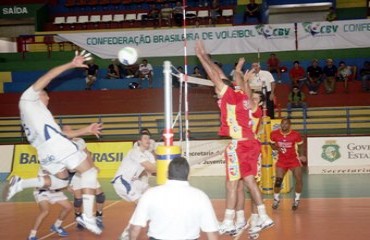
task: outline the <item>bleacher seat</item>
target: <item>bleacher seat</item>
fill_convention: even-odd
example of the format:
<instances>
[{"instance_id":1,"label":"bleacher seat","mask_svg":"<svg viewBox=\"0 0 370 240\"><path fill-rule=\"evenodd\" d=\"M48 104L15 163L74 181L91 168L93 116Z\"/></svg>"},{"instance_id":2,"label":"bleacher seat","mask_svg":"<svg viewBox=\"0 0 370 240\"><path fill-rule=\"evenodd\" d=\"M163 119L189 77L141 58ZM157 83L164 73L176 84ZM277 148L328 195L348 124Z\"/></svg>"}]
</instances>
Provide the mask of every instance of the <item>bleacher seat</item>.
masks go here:
<instances>
[{"instance_id":1,"label":"bleacher seat","mask_svg":"<svg viewBox=\"0 0 370 240\"><path fill-rule=\"evenodd\" d=\"M53 24L59 27L59 28L63 28L63 26L65 23L65 17L63 16L61 17L55 17Z\"/></svg>"},{"instance_id":2,"label":"bleacher seat","mask_svg":"<svg viewBox=\"0 0 370 240\"><path fill-rule=\"evenodd\" d=\"M113 19L112 14L107 14L109 15L102 15L101 20L102 23L105 23L105 27L108 28L110 27L110 23L111 23Z\"/></svg>"},{"instance_id":3,"label":"bleacher seat","mask_svg":"<svg viewBox=\"0 0 370 240\"><path fill-rule=\"evenodd\" d=\"M203 24L208 24L209 16L209 10L199 10L197 13L197 17L200 23Z\"/></svg>"},{"instance_id":4,"label":"bleacher seat","mask_svg":"<svg viewBox=\"0 0 370 240\"><path fill-rule=\"evenodd\" d=\"M232 19L234 14L233 11L233 9L223 9L222 11L221 18L222 23L232 23Z\"/></svg>"},{"instance_id":5,"label":"bleacher seat","mask_svg":"<svg viewBox=\"0 0 370 240\"><path fill-rule=\"evenodd\" d=\"M77 16L69 16L66 18L66 22L64 22L70 26L70 28L74 28L76 23L77 23Z\"/></svg>"}]
</instances>

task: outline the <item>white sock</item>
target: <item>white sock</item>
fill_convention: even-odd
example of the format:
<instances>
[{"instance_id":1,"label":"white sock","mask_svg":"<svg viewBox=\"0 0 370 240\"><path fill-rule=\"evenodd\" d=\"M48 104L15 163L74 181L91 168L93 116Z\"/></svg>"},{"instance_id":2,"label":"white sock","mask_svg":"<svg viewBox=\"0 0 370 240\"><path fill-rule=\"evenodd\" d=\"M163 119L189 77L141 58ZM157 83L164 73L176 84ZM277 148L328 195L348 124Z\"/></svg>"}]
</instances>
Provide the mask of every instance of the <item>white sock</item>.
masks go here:
<instances>
[{"instance_id":1,"label":"white sock","mask_svg":"<svg viewBox=\"0 0 370 240\"><path fill-rule=\"evenodd\" d=\"M90 218L93 217L93 211L95 200L95 195L85 194L82 195L83 201L83 212L86 216Z\"/></svg>"},{"instance_id":2,"label":"white sock","mask_svg":"<svg viewBox=\"0 0 370 240\"><path fill-rule=\"evenodd\" d=\"M55 227L58 228L60 227L63 221L58 219L57 219L55 223L54 224Z\"/></svg>"},{"instance_id":3,"label":"white sock","mask_svg":"<svg viewBox=\"0 0 370 240\"><path fill-rule=\"evenodd\" d=\"M45 182L44 178L42 177L37 177L39 178L22 179L21 181L21 185L22 189L31 188L42 188L44 186Z\"/></svg>"},{"instance_id":4,"label":"white sock","mask_svg":"<svg viewBox=\"0 0 370 240\"><path fill-rule=\"evenodd\" d=\"M278 201L279 201L279 195L281 194L277 193L274 193L274 199Z\"/></svg>"},{"instance_id":5,"label":"white sock","mask_svg":"<svg viewBox=\"0 0 370 240\"><path fill-rule=\"evenodd\" d=\"M257 207L259 217L262 218L268 217L266 211L265 205L263 204L259 205Z\"/></svg>"},{"instance_id":6,"label":"white sock","mask_svg":"<svg viewBox=\"0 0 370 240\"><path fill-rule=\"evenodd\" d=\"M252 213L250 219L250 226L253 226L257 225L259 219L259 215L255 213Z\"/></svg>"},{"instance_id":7,"label":"white sock","mask_svg":"<svg viewBox=\"0 0 370 240\"><path fill-rule=\"evenodd\" d=\"M226 223L232 223L234 219L235 215L235 210L231 209L226 209L225 212L224 218L223 222Z\"/></svg>"},{"instance_id":8,"label":"white sock","mask_svg":"<svg viewBox=\"0 0 370 240\"><path fill-rule=\"evenodd\" d=\"M295 193L295 201L300 200L300 197L301 193Z\"/></svg>"},{"instance_id":9,"label":"white sock","mask_svg":"<svg viewBox=\"0 0 370 240\"><path fill-rule=\"evenodd\" d=\"M31 230L29 235L30 239L31 237L35 237L37 233L37 230Z\"/></svg>"},{"instance_id":10,"label":"white sock","mask_svg":"<svg viewBox=\"0 0 370 240\"><path fill-rule=\"evenodd\" d=\"M244 210L239 210L237 211L236 212L236 222L239 223L243 223L247 222L245 220L245 214Z\"/></svg>"}]
</instances>

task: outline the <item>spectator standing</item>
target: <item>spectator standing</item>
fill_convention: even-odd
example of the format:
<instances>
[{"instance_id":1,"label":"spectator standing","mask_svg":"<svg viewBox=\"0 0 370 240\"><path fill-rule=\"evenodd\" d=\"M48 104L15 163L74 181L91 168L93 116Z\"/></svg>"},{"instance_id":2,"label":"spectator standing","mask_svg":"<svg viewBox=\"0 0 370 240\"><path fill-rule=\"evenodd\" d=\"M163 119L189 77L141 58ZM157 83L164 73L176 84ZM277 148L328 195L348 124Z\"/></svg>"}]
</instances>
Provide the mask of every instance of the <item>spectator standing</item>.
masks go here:
<instances>
[{"instance_id":1,"label":"spectator standing","mask_svg":"<svg viewBox=\"0 0 370 240\"><path fill-rule=\"evenodd\" d=\"M292 83L293 86L297 85L300 89L303 86L306 80L306 74L304 68L300 66L300 62L296 60L293 64L293 68L289 71L289 75L291 79Z\"/></svg>"},{"instance_id":2,"label":"spectator standing","mask_svg":"<svg viewBox=\"0 0 370 240\"><path fill-rule=\"evenodd\" d=\"M148 63L147 59L143 59L141 64L139 65L138 74L138 75L140 79L140 84L142 87L142 82L144 79L148 80L149 84L149 88L152 88L153 70L152 64Z\"/></svg>"},{"instance_id":3,"label":"spectator standing","mask_svg":"<svg viewBox=\"0 0 370 240\"><path fill-rule=\"evenodd\" d=\"M335 91L335 87L337 74L337 68L334 64L333 60L329 58L326 62L326 66L323 68L323 72L324 84L326 91L327 94L333 93Z\"/></svg>"},{"instance_id":4,"label":"spectator standing","mask_svg":"<svg viewBox=\"0 0 370 240\"><path fill-rule=\"evenodd\" d=\"M180 79L178 77L174 76L172 78L172 86L175 88L179 88L180 86ZM178 66L177 68L178 72L176 74L180 75L181 73L184 74L184 70L182 66Z\"/></svg>"},{"instance_id":5,"label":"spectator standing","mask_svg":"<svg viewBox=\"0 0 370 240\"><path fill-rule=\"evenodd\" d=\"M86 86L85 90L91 90L92 87L95 82L96 82L99 68L99 66L95 64L93 60L90 60L88 64L87 63L86 76Z\"/></svg>"},{"instance_id":6,"label":"spectator standing","mask_svg":"<svg viewBox=\"0 0 370 240\"><path fill-rule=\"evenodd\" d=\"M217 22L217 19L220 15L221 17L221 11L220 6L218 0L213 0L211 5L210 12L210 20L209 24L213 26L215 26Z\"/></svg>"},{"instance_id":7,"label":"spectator standing","mask_svg":"<svg viewBox=\"0 0 370 240\"><path fill-rule=\"evenodd\" d=\"M274 109L275 87L275 81L272 75L269 71L261 70L260 65L259 63L252 63L252 67L255 71L255 73L251 80L249 81L251 89L255 90L256 91L262 91L264 94L266 98L267 113L270 118L274 120Z\"/></svg>"},{"instance_id":8,"label":"spectator standing","mask_svg":"<svg viewBox=\"0 0 370 240\"><path fill-rule=\"evenodd\" d=\"M344 81L344 86L346 94L347 93L349 92L348 86L348 82L352 74L352 70L351 67L347 66L344 61L340 61L339 63L338 70L338 80L340 81Z\"/></svg>"},{"instance_id":9,"label":"spectator standing","mask_svg":"<svg viewBox=\"0 0 370 240\"><path fill-rule=\"evenodd\" d=\"M155 4L151 4L147 15L143 15L142 20L146 23L148 21L153 21L153 26L158 26L160 19L160 11Z\"/></svg>"},{"instance_id":10,"label":"spectator standing","mask_svg":"<svg viewBox=\"0 0 370 240\"><path fill-rule=\"evenodd\" d=\"M163 185L154 187L146 191L140 199L137 207L130 221L130 240L137 240L142 229L146 227L148 221L149 223L149 228L147 233L150 239L199 239L201 230L206 233L209 240L218 240L218 224L216 216L210 200L206 194L200 190L189 185L188 178L190 167L186 159L182 157L176 157L170 163L168 169L168 181Z\"/></svg>"},{"instance_id":11,"label":"spectator standing","mask_svg":"<svg viewBox=\"0 0 370 240\"><path fill-rule=\"evenodd\" d=\"M307 85L309 90L309 94L313 94L314 95L318 93L318 90L323 76L323 72L322 68L318 65L318 61L319 60L315 59L312 61L312 65L307 68Z\"/></svg>"},{"instance_id":12,"label":"spectator standing","mask_svg":"<svg viewBox=\"0 0 370 240\"><path fill-rule=\"evenodd\" d=\"M368 82L370 79L370 63L369 61L365 61L362 69L360 69L360 73L362 86L363 91L368 92L370 90Z\"/></svg>"},{"instance_id":13,"label":"spectator standing","mask_svg":"<svg viewBox=\"0 0 370 240\"><path fill-rule=\"evenodd\" d=\"M243 22L246 24L249 18L256 18L259 24L260 22L261 24L261 18L260 5L256 3L255 4L255 0L250 0L250 3L246 5L246 6L243 18Z\"/></svg>"},{"instance_id":14,"label":"spectator standing","mask_svg":"<svg viewBox=\"0 0 370 240\"><path fill-rule=\"evenodd\" d=\"M275 53L271 53L269 59L268 57L267 63L268 71L271 73L276 73L278 77L279 80L281 80L280 62L281 61L277 58Z\"/></svg>"}]
</instances>

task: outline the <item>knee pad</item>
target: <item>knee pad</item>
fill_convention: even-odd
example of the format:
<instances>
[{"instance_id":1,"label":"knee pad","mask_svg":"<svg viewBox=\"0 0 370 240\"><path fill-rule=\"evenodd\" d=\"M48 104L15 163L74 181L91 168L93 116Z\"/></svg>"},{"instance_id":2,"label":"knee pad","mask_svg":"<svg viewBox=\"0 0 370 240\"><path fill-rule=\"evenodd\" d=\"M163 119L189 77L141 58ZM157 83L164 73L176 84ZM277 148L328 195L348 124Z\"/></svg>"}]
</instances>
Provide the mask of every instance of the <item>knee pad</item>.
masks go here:
<instances>
[{"instance_id":1,"label":"knee pad","mask_svg":"<svg viewBox=\"0 0 370 240\"><path fill-rule=\"evenodd\" d=\"M51 182L51 184L49 188L51 190L55 190L65 188L68 186L69 182L69 181L68 177L64 179L61 179L56 177L52 175L49 175Z\"/></svg>"},{"instance_id":2,"label":"knee pad","mask_svg":"<svg viewBox=\"0 0 370 240\"><path fill-rule=\"evenodd\" d=\"M83 203L83 202L82 198L74 198L74 207L77 208L81 208Z\"/></svg>"},{"instance_id":3,"label":"knee pad","mask_svg":"<svg viewBox=\"0 0 370 240\"><path fill-rule=\"evenodd\" d=\"M93 167L86 171L82 173L81 174L81 188L84 188L95 189L97 185L97 169Z\"/></svg>"},{"instance_id":4,"label":"knee pad","mask_svg":"<svg viewBox=\"0 0 370 240\"><path fill-rule=\"evenodd\" d=\"M96 203L101 204L103 204L104 203L106 198L104 192L101 193L97 195L96 196Z\"/></svg>"},{"instance_id":5,"label":"knee pad","mask_svg":"<svg viewBox=\"0 0 370 240\"><path fill-rule=\"evenodd\" d=\"M275 183L274 187L277 188L281 188L283 180L283 178L277 177L276 176Z\"/></svg>"}]
</instances>

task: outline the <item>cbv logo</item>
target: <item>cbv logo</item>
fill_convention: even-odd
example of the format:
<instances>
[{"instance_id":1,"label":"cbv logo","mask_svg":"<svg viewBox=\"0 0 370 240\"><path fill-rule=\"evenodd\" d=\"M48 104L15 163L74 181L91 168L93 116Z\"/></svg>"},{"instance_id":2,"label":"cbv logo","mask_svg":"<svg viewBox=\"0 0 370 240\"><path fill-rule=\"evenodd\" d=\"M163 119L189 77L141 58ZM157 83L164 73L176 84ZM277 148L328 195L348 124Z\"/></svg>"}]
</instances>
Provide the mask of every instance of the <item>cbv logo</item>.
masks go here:
<instances>
[{"instance_id":1,"label":"cbv logo","mask_svg":"<svg viewBox=\"0 0 370 240\"><path fill-rule=\"evenodd\" d=\"M257 25L256 28L256 30L259 35L263 35L266 38L281 38L289 36L291 29L289 28L287 28L273 27L269 25Z\"/></svg>"},{"instance_id":2,"label":"cbv logo","mask_svg":"<svg viewBox=\"0 0 370 240\"><path fill-rule=\"evenodd\" d=\"M314 23L310 22L305 22L307 23L302 23L304 30L309 33L313 36L320 35L332 35L336 33L338 29L339 26L338 25L330 24Z\"/></svg>"}]
</instances>

